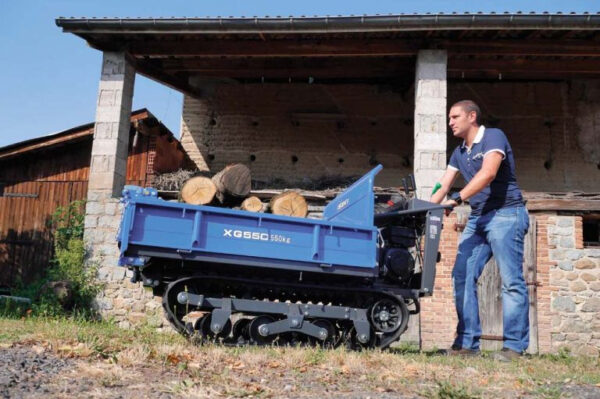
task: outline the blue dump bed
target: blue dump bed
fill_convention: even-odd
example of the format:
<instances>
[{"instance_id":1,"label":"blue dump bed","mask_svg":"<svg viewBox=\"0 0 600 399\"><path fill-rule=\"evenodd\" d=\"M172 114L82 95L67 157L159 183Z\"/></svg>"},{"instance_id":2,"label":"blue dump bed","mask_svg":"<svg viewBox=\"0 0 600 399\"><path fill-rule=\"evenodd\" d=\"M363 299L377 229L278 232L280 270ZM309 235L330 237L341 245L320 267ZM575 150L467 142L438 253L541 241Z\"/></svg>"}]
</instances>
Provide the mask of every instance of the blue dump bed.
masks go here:
<instances>
[{"instance_id":1,"label":"blue dump bed","mask_svg":"<svg viewBox=\"0 0 600 399\"><path fill-rule=\"evenodd\" d=\"M363 276L374 276L377 272L377 229L374 225L374 203L373 184L375 176L383 167L377 166L334 199L325 209L322 220L292 217L164 201L158 197L155 189L126 186L123 193L124 210L117 239L120 246L119 264L125 266L143 266L151 258L183 259L228 264L234 264Z\"/></svg>"}]
</instances>

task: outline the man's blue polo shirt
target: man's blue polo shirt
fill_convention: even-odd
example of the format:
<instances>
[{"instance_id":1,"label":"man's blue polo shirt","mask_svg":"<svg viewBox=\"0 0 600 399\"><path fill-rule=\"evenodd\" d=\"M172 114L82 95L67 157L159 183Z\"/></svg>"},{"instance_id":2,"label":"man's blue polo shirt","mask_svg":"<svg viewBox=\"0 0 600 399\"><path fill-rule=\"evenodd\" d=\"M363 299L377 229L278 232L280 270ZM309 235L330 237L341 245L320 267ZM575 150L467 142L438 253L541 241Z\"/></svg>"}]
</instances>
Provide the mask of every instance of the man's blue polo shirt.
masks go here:
<instances>
[{"instance_id":1,"label":"man's blue polo shirt","mask_svg":"<svg viewBox=\"0 0 600 399\"><path fill-rule=\"evenodd\" d=\"M499 152L504 156L495 178L489 185L469 199L473 215L480 215L499 208L523 205L523 197L516 180L515 167L512 149L504 133L499 129L491 128L487 129L481 125L470 149L464 143L456 148L451 156L448 167L459 171L468 183L481 168L485 156L491 152Z\"/></svg>"}]
</instances>

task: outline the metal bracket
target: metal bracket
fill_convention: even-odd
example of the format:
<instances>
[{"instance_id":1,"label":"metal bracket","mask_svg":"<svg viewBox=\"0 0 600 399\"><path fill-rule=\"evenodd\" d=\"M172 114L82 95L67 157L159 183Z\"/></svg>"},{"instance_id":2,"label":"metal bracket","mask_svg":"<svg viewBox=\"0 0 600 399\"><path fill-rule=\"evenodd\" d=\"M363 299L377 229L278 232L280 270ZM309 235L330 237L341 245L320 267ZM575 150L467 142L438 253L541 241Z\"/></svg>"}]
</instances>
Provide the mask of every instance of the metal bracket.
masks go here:
<instances>
[{"instance_id":1,"label":"metal bracket","mask_svg":"<svg viewBox=\"0 0 600 399\"><path fill-rule=\"evenodd\" d=\"M221 307L214 310L211 315L211 324L210 329L216 334L222 331L223 328L231 315L232 311L232 302L231 298L223 298L221 302Z\"/></svg>"},{"instance_id":2,"label":"metal bracket","mask_svg":"<svg viewBox=\"0 0 600 399\"><path fill-rule=\"evenodd\" d=\"M356 332L356 336L359 342L365 344L369 341L371 337L371 333L370 324L367 318L366 310L362 309L355 309L355 315L351 318L353 322Z\"/></svg>"}]
</instances>

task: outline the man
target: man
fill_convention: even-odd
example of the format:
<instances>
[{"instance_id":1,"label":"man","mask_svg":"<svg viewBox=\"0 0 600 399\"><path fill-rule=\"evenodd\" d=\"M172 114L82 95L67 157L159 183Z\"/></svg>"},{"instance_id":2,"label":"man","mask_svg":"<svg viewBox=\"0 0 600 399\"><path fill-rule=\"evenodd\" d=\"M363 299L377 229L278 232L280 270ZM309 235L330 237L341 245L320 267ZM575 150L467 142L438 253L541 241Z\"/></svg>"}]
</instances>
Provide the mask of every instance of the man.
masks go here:
<instances>
[{"instance_id":1,"label":"man","mask_svg":"<svg viewBox=\"0 0 600 399\"><path fill-rule=\"evenodd\" d=\"M475 355L479 353L481 332L477 294L477 282L483 271L485 265L493 255L498 266L502 280L502 295L504 339L502 351L494 355L498 360L509 361L522 355L529 345L528 294L522 270L524 237L529 227L529 219L515 175L515 166L512 150L504 133L500 129L485 128L481 123L481 110L473 101L465 100L452 105L449 114L449 124L454 136L464 140L452 153L447 170L441 180L441 188L431 198L432 202L441 203L460 172L467 184L460 192L454 193L442 204L456 206L469 199L472 210L460 240L453 272L454 293L458 318L457 335L450 354Z\"/></svg>"}]
</instances>

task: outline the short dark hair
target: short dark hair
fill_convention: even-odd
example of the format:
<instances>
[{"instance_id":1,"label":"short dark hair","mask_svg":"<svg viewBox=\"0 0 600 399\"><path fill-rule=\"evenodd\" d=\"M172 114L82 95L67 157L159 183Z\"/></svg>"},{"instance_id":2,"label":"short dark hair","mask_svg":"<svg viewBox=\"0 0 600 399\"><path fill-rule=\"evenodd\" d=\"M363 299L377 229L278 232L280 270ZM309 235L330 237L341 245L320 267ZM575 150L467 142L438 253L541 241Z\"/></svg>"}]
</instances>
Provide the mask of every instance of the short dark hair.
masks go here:
<instances>
[{"instance_id":1,"label":"short dark hair","mask_svg":"<svg viewBox=\"0 0 600 399\"><path fill-rule=\"evenodd\" d=\"M482 119L481 110L480 108L474 101L470 100L462 100L453 104L451 108L458 107L456 106L460 107L468 114L472 112L476 112L476 123L479 125L483 124L482 123Z\"/></svg>"}]
</instances>

